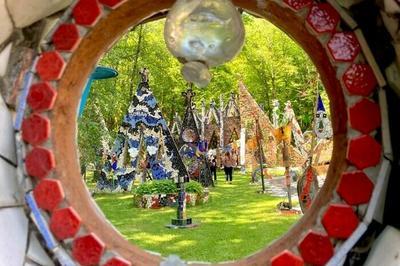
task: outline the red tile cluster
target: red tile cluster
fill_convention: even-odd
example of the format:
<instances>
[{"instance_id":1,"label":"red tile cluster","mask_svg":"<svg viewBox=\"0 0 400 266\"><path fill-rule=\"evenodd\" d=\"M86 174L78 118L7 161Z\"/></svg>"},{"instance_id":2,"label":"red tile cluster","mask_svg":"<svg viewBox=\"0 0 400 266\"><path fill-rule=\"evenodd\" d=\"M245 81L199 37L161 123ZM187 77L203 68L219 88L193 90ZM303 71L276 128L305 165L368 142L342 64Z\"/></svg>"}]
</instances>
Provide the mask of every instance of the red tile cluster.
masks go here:
<instances>
[{"instance_id":1,"label":"red tile cluster","mask_svg":"<svg viewBox=\"0 0 400 266\"><path fill-rule=\"evenodd\" d=\"M25 158L25 167L28 174L28 175L41 179L47 176L55 166L55 160L52 151L45 148L37 147L30 152L28 154Z\"/></svg>"},{"instance_id":2,"label":"red tile cluster","mask_svg":"<svg viewBox=\"0 0 400 266\"><path fill-rule=\"evenodd\" d=\"M63 58L62 57L57 51L52 51L48 52L44 52L40 57L37 63L36 67L36 71L40 78L44 81L51 81L58 80L60 79L62 75L66 65Z\"/></svg>"},{"instance_id":3,"label":"red tile cluster","mask_svg":"<svg viewBox=\"0 0 400 266\"><path fill-rule=\"evenodd\" d=\"M340 15L330 4L326 3L321 3L311 7L310 11L306 19L307 22L316 33L321 33L334 32L340 20Z\"/></svg>"},{"instance_id":4,"label":"red tile cluster","mask_svg":"<svg viewBox=\"0 0 400 266\"><path fill-rule=\"evenodd\" d=\"M37 205L41 208L48 211L53 211L58 206L65 196L60 181L53 179L44 179L34 188L33 192Z\"/></svg>"},{"instance_id":5,"label":"red tile cluster","mask_svg":"<svg viewBox=\"0 0 400 266\"><path fill-rule=\"evenodd\" d=\"M341 177L340 182L337 188L337 193L345 200L347 204L356 205L368 203L371 197L374 186L372 182L364 172L360 171L351 172L343 173Z\"/></svg>"},{"instance_id":6,"label":"red tile cluster","mask_svg":"<svg viewBox=\"0 0 400 266\"><path fill-rule=\"evenodd\" d=\"M74 239L72 246L72 255L78 263L79 262L83 266L98 265L105 249L105 244L94 234L92 233L87 235Z\"/></svg>"},{"instance_id":7,"label":"red tile cluster","mask_svg":"<svg viewBox=\"0 0 400 266\"><path fill-rule=\"evenodd\" d=\"M57 94L57 93L51 86L48 82L42 82L34 84L30 87L30 90L27 98L27 102L33 111L39 112L51 110L53 107Z\"/></svg>"},{"instance_id":8,"label":"red tile cluster","mask_svg":"<svg viewBox=\"0 0 400 266\"><path fill-rule=\"evenodd\" d=\"M34 113L23 121L21 131L22 129L22 139L26 142L34 146L40 145L41 144L49 138L51 130L50 122L49 119L39 114Z\"/></svg>"},{"instance_id":9,"label":"red tile cluster","mask_svg":"<svg viewBox=\"0 0 400 266\"><path fill-rule=\"evenodd\" d=\"M75 5L73 9L72 14L76 23L83 26L93 26L100 19L102 12L101 8L97 0L79 0L77 4Z\"/></svg>"},{"instance_id":10,"label":"red tile cluster","mask_svg":"<svg viewBox=\"0 0 400 266\"><path fill-rule=\"evenodd\" d=\"M354 61L359 54L361 50L360 45L354 33L350 32L336 32L329 41L327 45L329 51L334 60L342 62L350 62Z\"/></svg>"},{"instance_id":11,"label":"red tile cluster","mask_svg":"<svg viewBox=\"0 0 400 266\"><path fill-rule=\"evenodd\" d=\"M381 126L381 116L380 109L379 105L375 103L370 100L364 98L349 109L349 118L350 124L352 128L357 130L364 134L368 134Z\"/></svg>"},{"instance_id":12,"label":"red tile cluster","mask_svg":"<svg viewBox=\"0 0 400 266\"><path fill-rule=\"evenodd\" d=\"M314 265L325 265L333 255L334 251L333 246L328 236L324 234L312 231L310 231L299 244L298 247L299 250L305 263L308 263Z\"/></svg>"},{"instance_id":13,"label":"red tile cluster","mask_svg":"<svg viewBox=\"0 0 400 266\"><path fill-rule=\"evenodd\" d=\"M80 36L78 27L74 24L61 24L57 29L53 35L52 38L53 44L57 50L62 51L66 51L70 52L74 50L78 45L80 41Z\"/></svg>"},{"instance_id":14,"label":"red tile cluster","mask_svg":"<svg viewBox=\"0 0 400 266\"><path fill-rule=\"evenodd\" d=\"M53 233L57 239L62 240L73 237L77 234L81 224L81 220L79 216L72 207L67 207L69 208L58 209L53 212L50 221L50 228Z\"/></svg>"},{"instance_id":15,"label":"red tile cluster","mask_svg":"<svg viewBox=\"0 0 400 266\"><path fill-rule=\"evenodd\" d=\"M375 139L368 135L363 135L363 136L350 140L348 147L347 154L347 159L356 167L361 170L370 167L376 166L381 160L381 146Z\"/></svg>"},{"instance_id":16,"label":"red tile cluster","mask_svg":"<svg viewBox=\"0 0 400 266\"><path fill-rule=\"evenodd\" d=\"M369 96L376 87L377 85L377 81L374 74L372 69L369 65L365 64L352 64L346 71L343 76L343 82L350 94L354 95Z\"/></svg>"},{"instance_id":17,"label":"red tile cluster","mask_svg":"<svg viewBox=\"0 0 400 266\"><path fill-rule=\"evenodd\" d=\"M342 204L331 204L325 213L322 218L322 223L326 230L329 236L334 238L341 239L347 239L354 231L358 227L359 221L351 206Z\"/></svg>"}]
</instances>

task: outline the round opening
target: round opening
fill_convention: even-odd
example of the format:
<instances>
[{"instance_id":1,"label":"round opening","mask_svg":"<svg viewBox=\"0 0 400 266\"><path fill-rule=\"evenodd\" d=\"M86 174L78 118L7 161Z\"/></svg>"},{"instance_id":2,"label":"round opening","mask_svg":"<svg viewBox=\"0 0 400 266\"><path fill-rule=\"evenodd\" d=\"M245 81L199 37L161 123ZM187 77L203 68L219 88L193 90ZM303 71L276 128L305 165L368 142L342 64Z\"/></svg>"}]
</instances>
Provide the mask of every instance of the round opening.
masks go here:
<instances>
[{"instance_id":1,"label":"round opening","mask_svg":"<svg viewBox=\"0 0 400 266\"><path fill-rule=\"evenodd\" d=\"M186 215L201 225L189 230L171 230L165 227L176 215L176 184L165 180L172 171L168 156L158 156L166 151L166 131L163 135L149 123L143 122L148 128L143 135L135 117L153 108L153 98L140 96L140 80L139 69L145 65L150 72L149 83L150 89L172 134L179 149L180 145L179 135L182 131L182 121L185 116L185 105L186 85L180 73L181 66L165 47L163 36L164 20L153 21L132 29L125 35L103 56L98 65L118 69L119 75L112 79L94 81L86 107L78 121L79 128L78 137L80 164L87 167L86 183L92 196L110 222L132 243L145 249L160 253L164 256L177 253L183 260L218 262L242 258L256 252L284 234L302 216L299 204L299 195L304 198L301 206L307 206L311 200L296 189L307 186L303 168L311 148L314 111L317 91L322 94L326 105L327 98L315 68L301 48L280 30L264 19L243 13L247 37L243 53L222 67L210 70L216 78L204 89L193 88L196 94L192 99L194 106L193 114L197 120L197 131L208 144L208 158L215 157L215 165L222 165L223 151L231 149L237 165L234 170L232 184L226 183L223 170L218 171L213 187L210 182L193 175L193 179L209 187L207 197L202 198L194 194L193 185L186 184L186 191L193 197L187 201ZM293 205L289 208L284 164L282 159L283 145L274 135L273 117L277 117L277 125L292 121L293 137L288 152L290 158L291 192L290 199ZM321 188L325 179L331 154L331 149L322 146L333 142L325 139L316 144L312 165L318 174ZM256 117L261 121L258 126L263 130L262 139L264 162L264 187L261 180L259 150L255 147ZM157 139L145 145L151 148L141 156L147 167L138 167L140 141ZM311 198L315 197L318 190L316 177L310 186ZM190 129L181 137L189 143L195 133ZM274 72L275 82L266 84L264 78ZM280 99L281 107L275 108L273 99ZM185 166L193 165L192 157L188 156ZM181 116L171 126L171 118L175 115ZM310 130L304 133L304 138L310 138L304 143L302 128ZM200 198L207 201L199 206ZM152 111L144 115L150 119ZM213 253L206 251L212 246ZM266 193L260 194L263 187Z\"/></svg>"},{"instance_id":2,"label":"round opening","mask_svg":"<svg viewBox=\"0 0 400 266\"><path fill-rule=\"evenodd\" d=\"M352 164L359 170L379 165L381 157L380 146L369 134L381 124L363 127L363 119L351 122L352 112L360 106L351 106L358 100L364 106L378 106L367 98L371 93L377 82L371 81L372 87L369 91L351 91L345 80L342 84L344 70L349 77L352 71L364 71L367 67L360 54L360 47L354 34L350 32L336 32L337 23L331 30L310 27L310 22L305 21L305 16L313 16L307 10L327 8L318 4L311 1L299 1L269 2L236 0L234 4L252 14L267 19L292 37L307 53L317 68L329 98L332 117L333 143L332 158L325 183L310 209L288 233L268 247L255 254L233 264L262 264L269 263L272 257L286 250L294 250L300 242L299 250L305 262L313 264L324 264L330 259L334 252L331 239L347 239L355 229L359 219L353 212L351 206L369 202L370 195L363 201L352 201L344 199L348 204L329 204L328 211L349 213L357 222L352 224L350 229L346 227L347 236L339 235L329 229L330 224L323 224L329 234L321 233L321 216L325 214L324 219L331 223L333 218L325 213L329 202L341 202L335 191L341 176L346 171L359 176L362 172L356 171ZM45 63L39 61L36 69L42 81L59 80L53 84L58 90L56 102L49 116L52 128L50 145L55 159L55 178L59 180L65 195L65 205L71 206L80 216L83 228L89 233L93 233L103 242L108 250L139 265L158 265L162 257L144 251L125 240L105 219L92 200L81 178L76 142L76 115L83 88L90 73L104 52L130 28L148 19L163 16L175 1L156 0L152 1L133 0L125 2L108 13L104 11L101 20L101 7L97 2L87 5L86 1L78 1L73 13L75 23L86 26L88 31L70 57L67 52L64 58L68 62L61 78L41 68ZM35 155L44 155L49 158L48 153L35 148L26 158L25 163L28 169L32 170L32 163ZM51 67L60 62L57 52L41 57L52 59L45 62ZM374 149L373 154L366 162L362 152L370 143ZM302 244L318 249L321 242L327 252L315 255L319 252L308 251ZM79 17L78 8L85 8L89 13L83 18ZM103 1L105 9L114 6L115 1ZM333 18L339 23L339 15L329 6L330 12L334 12ZM37 187L43 188L49 182L41 181ZM349 134L348 126L359 132ZM77 259L77 243L72 255ZM53 168L53 161L49 159L49 168ZM348 123L348 112L350 108L350 123Z\"/></svg>"}]
</instances>

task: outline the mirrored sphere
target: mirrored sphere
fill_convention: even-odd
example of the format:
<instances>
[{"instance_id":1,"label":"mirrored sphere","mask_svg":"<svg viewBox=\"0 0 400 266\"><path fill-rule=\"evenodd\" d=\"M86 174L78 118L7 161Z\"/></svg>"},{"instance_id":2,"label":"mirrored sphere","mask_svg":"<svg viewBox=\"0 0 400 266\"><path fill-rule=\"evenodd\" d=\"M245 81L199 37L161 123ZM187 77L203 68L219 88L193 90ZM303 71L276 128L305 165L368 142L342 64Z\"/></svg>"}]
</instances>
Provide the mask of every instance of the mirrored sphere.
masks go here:
<instances>
[{"instance_id":1,"label":"mirrored sphere","mask_svg":"<svg viewBox=\"0 0 400 266\"><path fill-rule=\"evenodd\" d=\"M211 75L207 67L207 66L202 63L196 61L192 61L192 62L185 63L182 68L181 72L186 81L193 83L197 86L201 88L205 87L210 83L211 79Z\"/></svg>"},{"instance_id":2,"label":"mirrored sphere","mask_svg":"<svg viewBox=\"0 0 400 266\"><path fill-rule=\"evenodd\" d=\"M209 67L220 65L232 59L242 48L244 41L244 26L239 13L234 6L229 0L178 0L172 8L167 17L164 31L164 35L167 46L171 53L183 63L193 61L198 61L203 62Z\"/></svg>"}]
</instances>

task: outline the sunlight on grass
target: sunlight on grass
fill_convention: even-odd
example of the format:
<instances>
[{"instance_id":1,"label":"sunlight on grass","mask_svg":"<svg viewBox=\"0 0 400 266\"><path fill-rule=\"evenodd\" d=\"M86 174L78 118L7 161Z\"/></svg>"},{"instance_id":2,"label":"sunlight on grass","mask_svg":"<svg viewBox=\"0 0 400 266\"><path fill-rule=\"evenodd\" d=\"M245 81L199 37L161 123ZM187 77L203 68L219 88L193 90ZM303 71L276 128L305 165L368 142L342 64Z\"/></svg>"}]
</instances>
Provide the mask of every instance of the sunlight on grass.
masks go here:
<instances>
[{"instance_id":1,"label":"sunlight on grass","mask_svg":"<svg viewBox=\"0 0 400 266\"><path fill-rule=\"evenodd\" d=\"M171 254L177 254L183 259L193 261L200 261L219 262L239 259L254 253L281 236L301 217L300 215L290 216L283 216L276 209L276 205L284 199L256 193L260 186L249 185L250 177L245 175L235 174L233 184L228 184L223 180L223 176L219 173L217 186L210 189L211 199L207 204L187 208L187 215L200 223L200 226L192 229L186 229L172 230L165 227L176 214L176 210L172 208L165 208L156 210L150 209L140 209L133 206L132 196L128 194L101 194L95 195L95 200L111 223L131 242L145 249L167 256Z\"/></svg>"}]
</instances>

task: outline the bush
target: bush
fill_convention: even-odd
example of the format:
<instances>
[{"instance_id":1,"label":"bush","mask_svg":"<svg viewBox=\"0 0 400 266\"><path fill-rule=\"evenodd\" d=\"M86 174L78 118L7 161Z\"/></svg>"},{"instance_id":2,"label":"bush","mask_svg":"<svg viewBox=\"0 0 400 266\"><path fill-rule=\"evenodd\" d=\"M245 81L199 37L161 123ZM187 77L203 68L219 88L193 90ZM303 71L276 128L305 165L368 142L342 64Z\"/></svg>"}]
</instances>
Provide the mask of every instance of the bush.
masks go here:
<instances>
[{"instance_id":1,"label":"bush","mask_svg":"<svg viewBox=\"0 0 400 266\"><path fill-rule=\"evenodd\" d=\"M204 189L200 183L195 181L190 181L190 182L185 184L185 191L188 193L194 193L200 195L200 196L203 195L204 191Z\"/></svg>"},{"instance_id":2,"label":"bush","mask_svg":"<svg viewBox=\"0 0 400 266\"><path fill-rule=\"evenodd\" d=\"M153 194L170 194L179 192L177 190L177 189L176 185L173 180L163 180L161 181L154 181L152 182L153 186Z\"/></svg>"},{"instance_id":3,"label":"bush","mask_svg":"<svg viewBox=\"0 0 400 266\"><path fill-rule=\"evenodd\" d=\"M171 180L163 180L161 181L153 181L140 184L134 191L134 194L138 196L142 196L148 194L170 194L177 193L177 191L176 184Z\"/></svg>"},{"instance_id":4,"label":"bush","mask_svg":"<svg viewBox=\"0 0 400 266\"><path fill-rule=\"evenodd\" d=\"M135 190L134 188L134 194L137 196L142 196L148 194L171 194L178 193L178 190L174 181L170 180L164 180L160 181L153 181L140 184ZM188 193L193 193L201 195L203 195L204 191L204 189L200 183L195 181L190 181L189 183L185 183L185 191Z\"/></svg>"}]
</instances>

